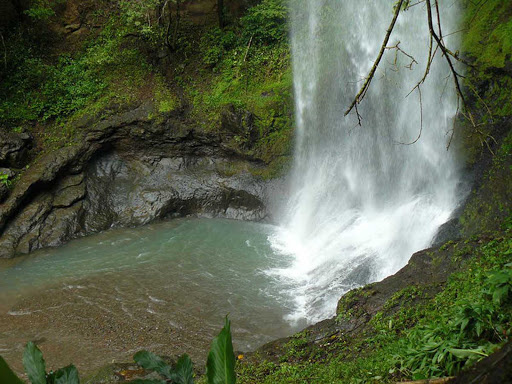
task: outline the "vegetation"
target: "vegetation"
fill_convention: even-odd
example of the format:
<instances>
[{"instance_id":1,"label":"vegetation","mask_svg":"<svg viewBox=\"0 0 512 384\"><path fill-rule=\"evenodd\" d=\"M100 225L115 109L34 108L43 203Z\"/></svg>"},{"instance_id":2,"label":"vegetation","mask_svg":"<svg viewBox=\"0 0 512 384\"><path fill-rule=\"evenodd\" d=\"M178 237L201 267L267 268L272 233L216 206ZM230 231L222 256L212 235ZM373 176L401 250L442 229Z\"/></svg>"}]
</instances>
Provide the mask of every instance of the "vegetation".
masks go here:
<instances>
[{"instance_id":1,"label":"vegetation","mask_svg":"<svg viewBox=\"0 0 512 384\"><path fill-rule=\"evenodd\" d=\"M9 179L9 175L4 173L0 173L0 184L4 184L5 186L10 187L11 183L11 180Z\"/></svg>"},{"instance_id":2,"label":"vegetation","mask_svg":"<svg viewBox=\"0 0 512 384\"><path fill-rule=\"evenodd\" d=\"M465 1L465 24L471 27L464 33L463 44L463 50L474 62L475 67L470 70L470 77L467 83L469 87L485 89L476 101L476 109L483 111L492 111L491 116L486 116L487 119L512 115L511 91L512 87L512 78L509 71L505 68L512 58L512 11L508 2L499 0L489 0L485 1Z\"/></svg>"},{"instance_id":3,"label":"vegetation","mask_svg":"<svg viewBox=\"0 0 512 384\"><path fill-rule=\"evenodd\" d=\"M217 337L212 341L212 346L208 355L206 376L209 384L235 384L236 380L235 371L235 358L232 343L229 318L226 317L224 326ZM137 384L164 384L168 383L179 384L194 384L193 364L189 356L185 354L180 357L174 367L169 366L162 358L148 351L140 351L134 355L134 361L148 371L154 371L161 375L162 380L148 379L135 380ZM42 353L34 343L29 342L25 349L23 357L23 364L29 380L31 384L80 384L79 375L75 366L71 365L53 372L46 372L45 362ZM13 372L0 355L0 378L3 384L19 384L23 383Z\"/></svg>"},{"instance_id":4,"label":"vegetation","mask_svg":"<svg viewBox=\"0 0 512 384\"><path fill-rule=\"evenodd\" d=\"M89 25L79 28L80 34L59 31L65 16L58 2L31 0L31 7L24 12L28 17L5 34L5 64L0 69L0 128L32 131L39 140L42 149L67 145L78 139L83 132L75 130L75 122L86 116L99 118L146 103L154 103L159 115L179 111L190 126L208 131L224 132L230 128L223 124L223 116L228 113L250 116L250 122L233 135L229 144L239 151L273 164L266 176L276 175L282 170L289 152L292 124L291 79L285 18L287 11L282 0L266 0L247 10L243 18L234 18L221 30L214 21L203 26L194 24L179 13L175 3L165 2L167 6L159 9L160 1L155 0L140 2L117 0L81 4ZM169 41L169 23L172 23L172 35Z\"/></svg>"},{"instance_id":5,"label":"vegetation","mask_svg":"<svg viewBox=\"0 0 512 384\"><path fill-rule=\"evenodd\" d=\"M428 298L429 287L408 287L394 295L372 319L364 335L353 340L350 336L336 335L319 345L313 345L305 340L303 335L298 335L290 341L286 347L290 351L280 363L266 361L262 358L257 363L243 364L238 368L241 383L385 383L408 379L434 378L455 375L462 369L490 354L509 340L512 333L512 266L510 262L512 251L511 228L510 224L504 233L496 233L494 239L483 245L470 244L473 256L459 271L452 274L446 286L436 296ZM451 243L453 249L462 248L470 243ZM357 293L351 293L342 303L352 301ZM459 263L458 252L453 252L453 263ZM359 290L363 295L369 291Z\"/></svg>"}]
</instances>

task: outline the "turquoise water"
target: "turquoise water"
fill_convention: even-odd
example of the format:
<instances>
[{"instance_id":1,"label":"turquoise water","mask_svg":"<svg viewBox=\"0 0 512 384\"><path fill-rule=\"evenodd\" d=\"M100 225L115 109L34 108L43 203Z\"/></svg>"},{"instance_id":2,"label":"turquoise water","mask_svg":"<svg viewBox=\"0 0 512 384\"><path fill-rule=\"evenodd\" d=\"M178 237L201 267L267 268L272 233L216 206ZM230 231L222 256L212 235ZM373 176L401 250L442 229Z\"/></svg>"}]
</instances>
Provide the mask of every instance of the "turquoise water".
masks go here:
<instances>
[{"instance_id":1,"label":"turquoise water","mask_svg":"<svg viewBox=\"0 0 512 384\"><path fill-rule=\"evenodd\" d=\"M288 260L273 252L267 240L275 228L264 224L226 220L182 219L150 225L134 229L117 229L73 241L63 247L39 251L29 256L0 262L0 353L14 360L20 355L23 343L31 339L40 339L56 365L68 361L60 361L80 348L75 358L87 368L99 366L107 360L128 358L135 350L144 347L159 353L191 353L201 359L211 340L223 324L223 317L228 313L232 321L235 349L250 350L275 338L286 336L299 329L302 324L290 324L284 318L294 310L294 301L286 293L290 287L267 271L287 267ZM70 339L67 346L62 345L63 339Z\"/></svg>"}]
</instances>

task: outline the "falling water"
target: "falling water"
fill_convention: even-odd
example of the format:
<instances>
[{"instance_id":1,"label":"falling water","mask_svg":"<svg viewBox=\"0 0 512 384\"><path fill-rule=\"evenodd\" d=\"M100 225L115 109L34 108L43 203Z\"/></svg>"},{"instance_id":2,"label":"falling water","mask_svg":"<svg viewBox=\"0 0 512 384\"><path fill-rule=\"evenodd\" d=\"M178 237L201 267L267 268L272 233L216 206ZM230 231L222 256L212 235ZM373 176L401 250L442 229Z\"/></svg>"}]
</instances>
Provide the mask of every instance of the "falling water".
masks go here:
<instances>
[{"instance_id":1,"label":"falling water","mask_svg":"<svg viewBox=\"0 0 512 384\"><path fill-rule=\"evenodd\" d=\"M446 150L451 134L457 103L448 67L439 51L421 91L409 93L423 76L428 57L429 39L425 5L421 3L401 14L387 46L398 45L407 55L396 49L388 49L365 98L358 109L362 119L360 127L355 114L344 117L344 112L350 104L374 62L393 14L393 1L353 0L291 0L291 34L296 105L296 149L290 196L280 228L270 239L275 249L289 256L292 261L289 268L271 270L292 285L290 293L296 300L296 310L291 318L295 320L304 319L311 322L333 315L338 298L351 288L382 279L403 267L414 252L428 246L440 225L447 221L459 201L457 164L452 150ZM443 34L447 35L456 30L457 7L449 1L441 1ZM453 34L446 42L452 46L458 42Z\"/></svg>"}]
</instances>

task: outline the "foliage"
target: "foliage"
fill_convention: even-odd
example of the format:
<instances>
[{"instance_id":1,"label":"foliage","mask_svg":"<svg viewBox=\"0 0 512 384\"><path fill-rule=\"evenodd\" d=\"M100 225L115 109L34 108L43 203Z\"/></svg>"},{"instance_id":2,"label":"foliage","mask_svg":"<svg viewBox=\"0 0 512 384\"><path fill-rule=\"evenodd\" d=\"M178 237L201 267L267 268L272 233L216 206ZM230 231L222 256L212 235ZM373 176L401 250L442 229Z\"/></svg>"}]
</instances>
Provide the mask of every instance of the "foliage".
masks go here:
<instances>
[{"instance_id":1,"label":"foliage","mask_svg":"<svg viewBox=\"0 0 512 384\"><path fill-rule=\"evenodd\" d=\"M506 264L503 269L494 270L486 274L477 294L457 300L454 304L454 309L434 321L426 323L412 330L401 342L404 351L397 358L400 362L400 369L410 374L413 379L423 379L456 374L465 366L470 365L493 352L506 340L510 333L510 319L512 299L512 264Z\"/></svg>"},{"instance_id":2,"label":"foliage","mask_svg":"<svg viewBox=\"0 0 512 384\"><path fill-rule=\"evenodd\" d=\"M4 173L0 173L0 184L4 184L5 186L10 187L11 185L11 181L9 179L9 175Z\"/></svg>"},{"instance_id":3,"label":"foliage","mask_svg":"<svg viewBox=\"0 0 512 384\"><path fill-rule=\"evenodd\" d=\"M79 384L79 379L78 372L75 366L71 365L54 371L46 372L45 362L42 353L39 349L33 342L29 342L26 346L23 355L23 364L26 372L31 384ZM22 382L12 371L5 362L5 361L0 355L0 379L2 379L2 384L21 384Z\"/></svg>"},{"instance_id":4,"label":"foliage","mask_svg":"<svg viewBox=\"0 0 512 384\"><path fill-rule=\"evenodd\" d=\"M300 338L300 344L294 344L293 356L289 356L278 364L264 361L254 364L241 364L238 369L241 383L349 383L385 383L405 380L448 376L457 374L461 370L488 355L505 343L512 336L512 265L509 258L512 253L512 240L508 231L471 248L472 258L450 277L445 287L435 296L427 295L431 287L408 287L398 292L385 303L382 310L375 315L369 324L369 328L358 337L333 336L320 345ZM348 309L354 300L371 292L359 289L344 302ZM450 244L451 249L463 248L464 242Z\"/></svg>"},{"instance_id":5,"label":"foliage","mask_svg":"<svg viewBox=\"0 0 512 384\"><path fill-rule=\"evenodd\" d=\"M120 0L119 3L122 20L127 29L132 33L138 34L146 40L154 45L158 45L163 43L165 31L162 25L162 23L155 19L155 10L162 7L162 1L158 0Z\"/></svg>"},{"instance_id":6,"label":"foliage","mask_svg":"<svg viewBox=\"0 0 512 384\"><path fill-rule=\"evenodd\" d=\"M35 21L46 21L51 17L55 15L54 7L60 3L66 2L63 0L57 0L53 1L49 0L31 0L29 8L24 12L25 14Z\"/></svg>"},{"instance_id":7,"label":"foliage","mask_svg":"<svg viewBox=\"0 0 512 384\"><path fill-rule=\"evenodd\" d=\"M134 355L134 361L146 370L151 371L151 370L156 372L166 379L172 380L173 383L180 384L193 384L193 367L191 359L188 355L182 355L178 360L174 369L165 362L162 358L147 351L140 351ZM149 384L155 382L152 380L139 380L139 384ZM165 384L165 380L160 382Z\"/></svg>"},{"instance_id":8,"label":"foliage","mask_svg":"<svg viewBox=\"0 0 512 384\"><path fill-rule=\"evenodd\" d=\"M23 384L23 383L10 368L3 358L0 355L0 378L2 378L2 383L7 384Z\"/></svg>"},{"instance_id":9,"label":"foliage","mask_svg":"<svg viewBox=\"0 0 512 384\"><path fill-rule=\"evenodd\" d=\"M495 117L512 115L511 93L512 77L507 69L512 59L512 12L509 1L505 0L469 1L465 0L463 4L465 8L464 15L464 22L466 29L462 41L462 48L466 55L473 59L474 67L468 69L469 75L466 80L467 92L471 96L475 91L475 87L480 90L480 94L474 102L477 110L482 111L490 110L491 116L483 116L487 121Z\"/></svg>"},{"instance_id":10,"label":"foliage","mask_svg":"<svg viewBox=\"0 0 512 384\"><path fill-rule=\"evenodd\" d=\"M508 1L499 0L476 1L466 1L465 23L470 27L464 36L463 47L465 51L476 59L476 63L484 70L488 68L503 68L512 58L512 12Z\"/></svg>"},{"instance_id":11,"label":"foliage","mask_svg":"<svg viewBox=\"0 0 512 384\"><path fill-rule=\"evenodd\" d=\"M208 357L207 366L207 372L208 384L235 384L236 380L235 371L235 358L233 350L230 326L230 321L226 315L224 327L213 341ZM134 355L134 361L148 371L154 371L163 377L163 380L137 380L136 384L164 384L169 381L175 384L194 384L193 364L189 356L185 354L180 357L174 367L169 366L162 358L148 351L140 351ZM23 364L31 384L79 384L78 370L72 365L47 374L42 352L33 342L28 342L23 355ZM22 382L11 370L4 359L0 355L0 377L2 384L21 384Z\"/></svg>"},{"instance_id":12,"label":"foliage","mask_svg":"<svg viewBox=\"0 0 512 384\"><path fill-rule=\"evenodd\" d=\"M226 53L236 47L239 43L239 36L232 30L227 29L223 30L217 27L214 27L210 29L202 36L200 44L201 51L203 55L202 59L205 64L209 66L214 66L220 62Z\"/></svg>"},{"instance_id":13,"label":"foliage","mask_svg":"<svg viewBox=\"0 0 512 384\"><path fill-rule=\"evenodd\" d=\"M210 384L233 384L236 382L235 367L235 362L236 362L231 339L230 323L229 319L226 317L224 326L218 336L213 340L209 354L208 354L206 375Z\"/></svg>"},{"instance_id":14,"label":"foliage","mask_svg":"<svg viewBox=\"0 0 512 384\"><path fill-rule=\"evenodd\" d=\"M268 44L284 41L287 35L287 9L285 3L281 0L263 0L261 3L249 9L247 13L241 20L241 24L243 28L243 36L246 41L252 39L256 42Z\"/></svg>"}]
</instances>

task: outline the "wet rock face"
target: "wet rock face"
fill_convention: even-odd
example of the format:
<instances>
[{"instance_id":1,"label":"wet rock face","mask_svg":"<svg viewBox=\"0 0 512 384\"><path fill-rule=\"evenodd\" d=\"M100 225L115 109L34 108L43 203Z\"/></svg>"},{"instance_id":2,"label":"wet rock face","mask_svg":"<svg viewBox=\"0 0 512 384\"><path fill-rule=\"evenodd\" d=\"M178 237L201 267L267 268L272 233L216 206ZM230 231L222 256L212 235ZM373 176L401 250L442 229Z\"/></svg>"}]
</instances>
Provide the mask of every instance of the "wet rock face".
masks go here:
<instances>
[{"instance_id":1,"label":"wet rock face","mask_svg":"<svg viewBox=\"0 0 512 384\"><path fill-rule=\"evenodd\" d=\"M26 133L18 133L4 132L0 131L0 167L15 168L21 168L29 161L30 150L32 147L32 137Z\"/></svg>"},{"instance_id":2,"label":"wet rock face","mask_svg":"<svg viewBox=\"0 0 512 384\"><path fill-rule=\"evenodd\" d=\"M40 248L60 245L73 238L114 227L139 226L158 219L187 216L218 217L248 220L263 220L266 216L265 204L269 189L273 184L255 178L246 169L263 166L261 160L248 158L225 144L231 137L218 134L197 133L178 118L156 123L148 119L151 107L144 106L99 122L83 120L87 124L82 141L73 146L65 147L41 157L25 171L7 198L0 205L0 258L12 257L20 253L28 253ZM25 161L30 142L19 136L1 149L2 158L10 164Z\"/></svg>"},{"instance_id":3,"label":"wet rock face","mask_svg":"<svg viewBox=\"0 0 512 384\"><path fill-rule=\"evenodd\" d=\"M177 217L191 215L211 217L220 217L249 220L261 220L266 216L263 202L256 196L263 196L263 186L246 173L227 177L220 174L217 167L228 160L202 157L177 157L125 156L112 152L97 159L87 169L87 198L85 203L86 215L85 224L87 231L93 232L114 226L133 226L142 225L160 218Z\"/></svg>"}]
</instances>

